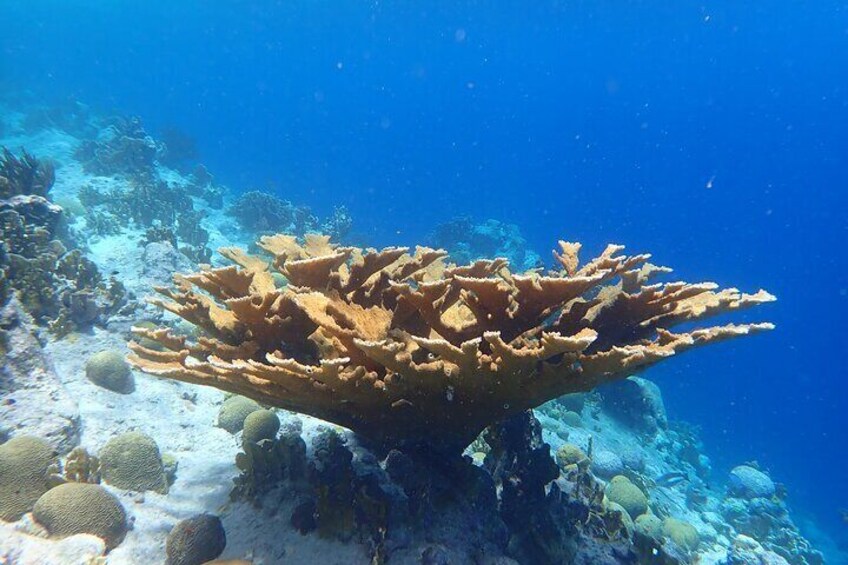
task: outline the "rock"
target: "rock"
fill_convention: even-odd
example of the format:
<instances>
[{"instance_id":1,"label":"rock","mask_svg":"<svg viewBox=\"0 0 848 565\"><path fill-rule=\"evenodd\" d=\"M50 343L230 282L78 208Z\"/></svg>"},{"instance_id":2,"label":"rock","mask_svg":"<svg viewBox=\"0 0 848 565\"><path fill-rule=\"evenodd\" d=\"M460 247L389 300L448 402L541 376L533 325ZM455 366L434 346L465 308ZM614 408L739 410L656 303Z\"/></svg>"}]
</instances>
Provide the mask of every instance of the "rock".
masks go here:
<instances>
[{"instance_id":1,"label":"rock","mask_svg":"<svg viewBox=\"0 0 848 565\"><path fill-rule=\"evenodd\" d=\"M789 562L781 556L771 551L766 550L759 542L752 538L740 534L734 538L727 561L727 565L789 565Z\"/></svg>"},{"instance_id":2,"label":"rock","mask_svg":"<svg viewBox=\"0 0 848 565\"><path fill-rule=\"evenodd\" d=\"M768 475L750 466L745 465L741 465L734 468L730 473L728 487L728 491L731 496L748 499L755 498L767 498L775 495L775 484Z\"/></svg>"},{"instance_id":3,"label":"rock","mask_svg":"<svg viewBox=\"0 0 848 565\"><path fill-rule=\"evenodd\" d=\"M666 412L659 387L650 381L637 377L631 377L606 385L600 389L603 398L602 407L605 412L625 424L644 433L655 434L661 429L667 428L668 424Z\"/></svg>"},{"instance_id":4,"label":"rock","mask_svg":"<svg viewBox=\"0 0 848 565\"><path fill-rule=\"evenodd\" d=\"M87 534L79 534L56 540L40 538L17 531L6 525L0 523L0 563L24 565L74 565L94 563L98 563L106 551L105 543L101 538Z\"/></svg>"},{"instance_id":5,"label":"rock","mask_svg":"<svg viewBox=\"0 0 848 565\"><path fill-rule=\"evenodd\" d=\"M608 500L618 504L625 509L632 519L634 519L648 511L648 503L647 498L642 491L625 476L620 475L613 478L606 487L604 493Z\"/></svg>"},{"instance_id":6,"label":"rock","mask_svg":"<svg viewBox=\"0 0 848 565\"><path fill-rule=\"evenodd\" d=\"M4 357L0 367L0 437L16 435L17 430L26 430L27 434L44 439L60 454L67 453L79 443L80 433L80 416L77 404L71 397L56 374L52 364L36 338L36 331L32 319L24 310L16 298L12 297L5 306L0 307L0 353Z\"/></svg>"},{"instance_id":7,"label":"rock","mask_svg":"<svg viewBox=\"0 0 848 565\"><path fill-rule=\"evenodd\" d=\"M591 470L595 475L605 479L609 479L624 472L624 465L620 457L612 451L599 449L593 453L592 458Z\"/></svg>"},{"instance_id":8,"label":"rock","mask_svg":"<svg viewBox=\"0 0 848 565\"><path fill-rule=\"evenodd\" d=\"M30 511L37 500L51 488L48 468L57 460L53 448L44 440L31 436L18 436L0 445L0 519L8 521L16 521L24 514Z\"/></svg>"},{"instance_id":9,"label":"rock","mask_svg":"<svg viewBox=\"0 0 848 565\"><path fill-rule=\"evenodd\" d=\"M220 409L218 417L218 426L233 434L235 434L243 429L245 420L250 413L261 410L259 404L252 400L242 396L232 396L224 401Z\"/></svg>"},{"instance_id":10,"label":"rock","mask_svg":"<svg viewBox=\"0 0 848 565\"><path fill-rule=\"evenodd\" d=\"M159 449L155 441L145 434L138 432L128 432L110 439L99 453L102 478L107 484L122 489L142 492L151 490L165 494L168 490L168 483Z\"/></svg>"},{"instance_id":11,"label":"rock","mask_svg":"<svg viewBox=\"0 0 848 565\"><path fill-rule=\"evenodd\" d=\"M125 510L117 498L99 485L80 483L65 483L48 491L38 499L33 508L33 518L46 529L51 536L60 538L83 533L96 535L105 541L107 549L113 549L124 539L128 528Z\"/></svg>"},{"instance_id":12,"label":"rock","mask_svg":"<svg viewBox=\"0 0 848 565\"><path fill-rule=\"evenodd\" d=\"M172 275L176 272L192 272L194 267L187 257L181 253L168 241L158 241L147 244L144 248L142 259L144 266L142 273L148 284L167 285L172 284Z\"/></svg>"},{"instance_id":13,"label":"rock","mask_svg":"<svg viewBox=\"0 0 848 565\"><path fill-rule=\"evenodd\" d=\"M166 565L201 565L219 557L226 547L226 535L219 517L209 514L201 514L178 522L168 535L166 542Z\"/></svg>"},{"instance_id":14,"label":"rock","mask_svg":"<svg viewBox=\"0 0 848 565\"><path fill-rule=\"evenodd\" d=\"M129 394L135 391L134 379L131 370L122 353L116 350L105 350L97 353L90 357L86 364L86 376L90 381L98 386L122 394Z\"/></svg>"},{"instance_id":15,"label":"rock","mask_svg":"<svg viewBox=\"0 0 848 565\"><path fill-rule=\"evenodd\" d=\"M645 467L645 457L642 451L633 447L629 447L622 450L620 454L620 457L625 468L633 471L640 472L644 471Z\"/></svg>"}]
</instances>

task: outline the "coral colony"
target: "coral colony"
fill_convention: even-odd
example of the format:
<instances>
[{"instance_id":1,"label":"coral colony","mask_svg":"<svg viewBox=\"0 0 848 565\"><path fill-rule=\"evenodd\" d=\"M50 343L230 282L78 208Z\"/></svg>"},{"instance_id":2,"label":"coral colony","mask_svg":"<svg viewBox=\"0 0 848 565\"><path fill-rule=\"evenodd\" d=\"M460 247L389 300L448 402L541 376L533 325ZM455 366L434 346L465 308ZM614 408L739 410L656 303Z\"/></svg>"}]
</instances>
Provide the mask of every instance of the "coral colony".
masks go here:
<instances>
[{"instance_id":1,"label":"coral colony","mask_svg":"<svg viewBox=\"0 0 848 565\"><path fill-rule=\"evenodd\" d=\"M612 244L586 262L577 243L559 242L549 271L516 226L492 220L446 219L423 246L364 249L350 214L341 206L322 219L307 207L271 193L222 187L199 161L193 141L179 131L167 130L164 142L146 132L139 118L103 118L77 103L61 108L6 109L3 145L28 143L34 152L3 150L0 162L0 562L7 563L219 563L523 564L682 563L815 565L824 562L790 518L786 489L753 461L739 465L726 477L717 476L695 429L666 415L660 390L645 369L692 348L773 328L769 323L710 325L704 321L775 300L766 290L749 294L708 283L668 282L670 270Z\"/></svg>"},{"instance_id":2,"label":"coral colony","mask_svg":"<svg viewBox=\"0 0 848 565\"><path fill-rule=\"evenodd\" d=\"M153 350L133 342L130 363L146 372L244 395L263 403L311 415L345 426L386 448L411 444L461 451L489 425L568 393L585 392L607 381L617 380L689 348L772 328L769 323L709 327L675 335L668 327L774 300L765 290L749 296L734 289L718 290L716 284L648 283L656 275L670 270L647 263L649 255L624 256L621 246L609 245L600 256L581 266L578 257L580 244L560 242L561 252L554 254L561 268L546 275L511 273L506 259L480 260L462 267L445 262L446 252L429 248L368 250L331 244L329 237L309 234L302 245L292 236L263 237L258 245L273 257L269 262L232 247L220 252L239 265L177 277L176 289L157 288L167 299L155 303L200 328L204 334L195 343L166 329L135 329L136 334L162 346ZM278 286L273 274L283 275L287 284Z\"/></svg>"}]
</instances>

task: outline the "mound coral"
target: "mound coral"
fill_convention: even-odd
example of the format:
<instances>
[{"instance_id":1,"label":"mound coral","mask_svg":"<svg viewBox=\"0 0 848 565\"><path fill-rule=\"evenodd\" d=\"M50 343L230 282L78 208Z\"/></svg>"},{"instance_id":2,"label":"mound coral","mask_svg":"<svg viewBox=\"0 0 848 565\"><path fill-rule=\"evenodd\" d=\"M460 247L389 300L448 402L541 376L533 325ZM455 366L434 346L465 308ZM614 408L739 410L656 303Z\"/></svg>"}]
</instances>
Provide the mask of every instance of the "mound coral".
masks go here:
<instances>
[{"instance_id":1,"label":"mound coral","mask_svg":"<svg viewBox=\"0 0 848 565\"><path fill-rule=\"evenodd\" d=\"M129 366L120 352L115 350L104 350L93 355L87 360L85 368L86 376L90 381L100 387L122 394L131 394L135 389L134 379Z\"/></svg>"},{"instance_id":2,"label":"mound coral","mask_svg":"<svg viewBox=\"0 0 848 565\"><path fill-rule=\"evenodd\" d=\"M587 391L604 382L620 379L693 347L772 328L772 324L723 325L673 334L671 327L774 300L765 290L746 295L735 289L719 290L714 283L648 283L654 276L670 270L648 263L649 255L623 255L621 246L610 245L596 258L581 266L578 257L580 244L560 242L560 251L553 254L560 268L547 274L511 272L505 259L480 260L462 267L446 263L444 250L389 247L378 251L332 245L327 237L309 234L302 245L294 236L263 236L258 245L274 257L269 262L233 247L220 252L238 265L175 277L176 288L156 288L165 298L153 302L204 330L195 341L163 329L134 329L137 336L157 341L167 351L158 351L131 342L130 363L150 374L231 391L266 404L311 415L345 426L383 447L411 445L457 453L490 424L567 393ZM274 274L282 274L288 282L284 287L277 286Z\"/></svg>"},{"instance_id":3,"label":"mound coral","mask_svg":"<svg viewBox=\"0 0 848 565\"><path fill-rule=\"evenodd\" d=\"M269 410L260 410L251 413L245 419L242 439L243 443L258 443L263 440L275 438L280 428L280 420L274 412Z\"/></svg>"},{"instance_id":4,"label":"mound coral","mask_svg":"<svg viewBox=\"0 0 848 565\"><path fill-rule=\"evenodd\" d=\"M616 503L626 510L630 517L634 519L643 514L648 510L648 501L644 493L625 476L619 475L612 478L605 490L605 495L609 501Z\"/></svg>"},{"instance_id":5,"label":"mound coral","mask_svg":"<svg viewBox=\"0 0 848 565\"><path fill-rule=\"evenodd\" d=\"M163 494L168 492L168 484L161 456L157 444L151 437L139 432L128 432L111 438L100 451L100 462L102 477L105 482L118 488L142 492L152 490Z\"/></svg>"},{"instance_id":6,"label":"mound coral","mask_svg":"<svg viewBox=\"0 0 848 565\"><path fill-rule=\"evenodd\" d=\"M31 510L33 505L39 497L50 489L49 467L55 462L55 454L49 444L40 438L29 436L16 436L0 446L0 520L14 521L19 519L23 514Z\"/></svg>"},{"instance_id":7,"label":"mound coral","mask_svg":"<svg viewBox=\"0 0 848 565\"><path fill-rule=\"evenodd\" d=\"M261 410L260 405L253 400L240 396L233 396L224 401L219 412L218 419L218 426L233 434L237 433L243 429L245 420L250 413Z\"/></svg>"},{"instance_id":8,"label":"mound coral","mask_svg":"<svg viewBox=\"0 0 848 565\"><path fill-rule=\"evenodd\" d=\"M201 565L217 558L224 551L226 544L226 536L223 526L219 517L209 514L200 514L178 522L168 535L166 542L166 565Z\"/></svg>"},{"instance_id":9,"label":"mound coral","mask_svg":"<svg viewBox=\"0 0 848 565\"><path fill-rule=\"evenodd\" d=\"M66 483L53 488L40 497L33 507L33 518L45 528L52 537L62 538L76 534L85 533L95 535L104 540L108 549L113 549L124 539L128 528L126 512L118 499L101 486L93 484L77 483Z\"/></svg>"}]
</instances>

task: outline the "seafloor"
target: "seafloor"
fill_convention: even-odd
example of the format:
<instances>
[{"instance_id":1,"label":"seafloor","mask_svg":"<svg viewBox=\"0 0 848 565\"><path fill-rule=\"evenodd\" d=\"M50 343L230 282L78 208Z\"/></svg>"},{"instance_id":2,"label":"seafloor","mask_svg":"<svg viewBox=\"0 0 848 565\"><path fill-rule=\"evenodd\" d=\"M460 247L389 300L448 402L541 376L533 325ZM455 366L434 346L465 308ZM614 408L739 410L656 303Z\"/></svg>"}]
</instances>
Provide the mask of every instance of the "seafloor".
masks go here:
<instances>
[{"instance_id":1,"label":"seafloor","mask_svg":"<svg viewBox=\"0 0 848 565\"><path fill-rule=\"evenodd\" d=\"M792 521L792 497L767 470L742 461L729 475L712 473L708 450L693 427L666 414L660 389L645 378L632 378L587 394L567 395L485 434L454 462L371 451L348 431L315 419L281 410L260 412L261 406L219 391L155 378L127 368L123 359L131 325L176 323L144 300L155 285L168 285L174 272L190 272L202 263L219 263L218 246L249 247L262 233L321 231L355 245L357 220L338 208L330 218L316 218L308 208L262 193L234 194L195 160L190 140L175 131L154 140L138 119L97 115L81 103L44 108L18 98L0 108L0 144L12 151L3 158L5 173L21 187L18 194L0 188L0 288L0 564L166 563L363 563L610 563L813 564L825 562ZM437 228L427 244L447 249L458 263L484 256L505 256L522 270L540 265L539 256L527 248L515 226L457 218ZM272 427L260 446L243 437L261 417Z\"/></svg>"}]
</instances>

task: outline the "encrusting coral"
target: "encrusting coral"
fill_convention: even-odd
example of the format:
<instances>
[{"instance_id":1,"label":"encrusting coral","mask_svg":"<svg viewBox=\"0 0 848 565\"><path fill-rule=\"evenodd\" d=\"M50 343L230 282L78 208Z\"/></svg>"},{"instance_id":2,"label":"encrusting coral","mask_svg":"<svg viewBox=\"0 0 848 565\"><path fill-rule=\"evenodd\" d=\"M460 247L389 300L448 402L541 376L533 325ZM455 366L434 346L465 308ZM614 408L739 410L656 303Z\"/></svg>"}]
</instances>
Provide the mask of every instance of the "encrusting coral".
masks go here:
<instances>
[{"instance_id":1,"label":"encrusting coral","mask_svg":"<svg viewBox=\"0 0 848 565\"><path fill-rule=\"evenodd\" d=\"M648 283L654 276L671 271L648 263L650 255L623 255L623 246L609 245L599 257L581 265L578 258L580 244L563 242L554 256L560 268L543 275L536 272L512 273L505 259L479 260L463 267L445 263L443 250L389 247L378 251L333 245L326 236L308 235L302 245L294 236L263 236L258 245L274 257L270 262L232 247L220 252L238 265L175 276L176 289L156 288L165 298L153 302L204 330L195 342L168 329L134 328L136 336L160 343L164 352L131 343L130 363L147 373L235 392L266 404L312 415L345 426L381 446L414 445L457 453L490 424L564 394L589 390L602 383L619 379L693 347L773 328L769 323L716 326L674 334L669 327L775 300L767 291L746 295L735 289L719 289L714 283ZM281 288L275 282L279 272L288 282Z\"/></svg>"}]
</instances>

